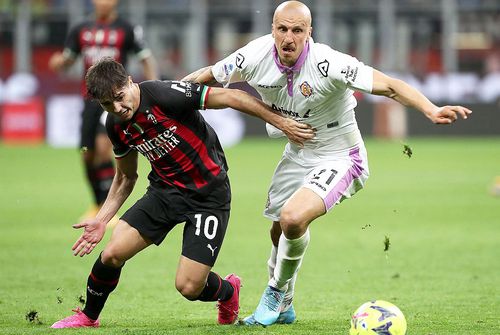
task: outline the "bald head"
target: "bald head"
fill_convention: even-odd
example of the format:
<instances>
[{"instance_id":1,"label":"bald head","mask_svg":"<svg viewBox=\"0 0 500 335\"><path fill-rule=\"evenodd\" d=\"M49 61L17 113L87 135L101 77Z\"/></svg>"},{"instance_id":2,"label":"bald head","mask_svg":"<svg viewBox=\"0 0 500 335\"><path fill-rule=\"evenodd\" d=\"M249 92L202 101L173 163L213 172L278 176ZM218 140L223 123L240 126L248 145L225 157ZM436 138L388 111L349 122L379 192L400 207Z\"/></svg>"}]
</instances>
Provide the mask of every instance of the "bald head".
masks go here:
<instances>
[{"instance_id":1,"label":"bald head","mask_svg":"<svg viewBox=\"0 0 500 335\"><path fill-rule=\"evenodd\" d=\"M278 6L273 16L272 33L275 42L275 46L278 53L279 59L282 64L288 66L293 66L302 52L310 37L312 32L311 23L311 14L309 8L299 1L286 1Z\"/></svg>"},{"instance_id":2,"label":"bald head","mask_svg":"<svg viewBox=\"0 0 500 335\"><path fill-rule=\"evenodd\" d=\"M286 1L279 5L276 9L274 13L273 19L273 23L275 23L277 19L284 17L291 17L298 18L302 19L307 26L310 27L312 23L312 18L311 13L309 9L306 5L299 1Z\"/></svg>"}]
</instances>

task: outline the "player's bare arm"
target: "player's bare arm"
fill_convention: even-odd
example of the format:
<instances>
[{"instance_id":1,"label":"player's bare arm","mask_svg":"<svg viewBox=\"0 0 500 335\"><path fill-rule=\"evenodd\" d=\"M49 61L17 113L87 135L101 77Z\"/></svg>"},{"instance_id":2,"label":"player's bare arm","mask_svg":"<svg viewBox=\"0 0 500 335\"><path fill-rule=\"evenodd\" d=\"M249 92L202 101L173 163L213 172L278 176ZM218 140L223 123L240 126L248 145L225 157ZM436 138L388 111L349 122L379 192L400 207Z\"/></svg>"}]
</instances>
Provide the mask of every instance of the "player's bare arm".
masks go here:
<instances>
[{"instance_id":1,"label":"player's bare arm","mask_svg":"<svg viewBox=\"0 0 500 335\"><path fill-rule=\"evenodd\" d=\"M141 62L143 69L144 76L146 80L156 80L158 79L156 63L153 57L149 56L141 60Z\"/></svg>"},{"instance_id":2,"label":"player's bare arm","mask_svg":"<svg viewBox=\"0 0 500 335\"><path fill-rule=\"evenodd\" d=\"M73 228L85 228L82 234L72 247L73 254L82 257L87 254L90 254L95 247L102 239L105 233L106 225L116 213L131 193L135 185L137 178L137 151L131 151L124 157L117 161L116 172L109 192L105 202L95 218L84 220L77 224L73 225Z\"/></svg>"},{"instance_id":3,"label":"player's bare arm","mask_svg":"<svg viewBox=\"0 0 500 335\"><path fill-rule=\"evenodd\" d=\"M217 84L217 82L214 77L211 70L213 66L208 66L203 68L202 68L186 76L181 80L184 81L189 81L207 85L213 85Z\"/></svg>"},{"instance_id":4,"label":"player's bare arm","mask_svg":"<svg viewBox=\"0 0 500 335\"><path fill-rule=\"evenodd\" d=\"M372 94L386 96L406 106L414 108L420 111L431 120L434 124L449 124L455 122L459 116L465 120L472 111L462 106L444 106L440 107L435 105L430 101L419 91L405 82L401 80L393 78L377 70L374 69Z\"/></svg>"},{"instance_id":5,"label":"player's bare arm","mask_svg":"<svg viewBox=\"0 0 500 335\"><path fill-rule=\"evenodd\" d=\"M314 131L310 125L298 122L292 119L284 117L274 111L264 103L244 91L233 89L215 88L211 88L208 99L207 108L213 108L217 109L221 108L230 107L245 113L259 118L276 127L284 132L291 142L301 145L306 141L314 138Z\"/></svg>"},{"instance_id":6,"label":"player's bare arm","mask_svg":"<svg viewBox=\"0 0 500 335\"><path fill-rule=\"evenodd\" d=\"M49 62L48 64L50 69L55 72L60 72L65 70L75 63L75 59L68 57L65 53L61 52L56 52L50 57Z\"/></svg>"}]
</instances>

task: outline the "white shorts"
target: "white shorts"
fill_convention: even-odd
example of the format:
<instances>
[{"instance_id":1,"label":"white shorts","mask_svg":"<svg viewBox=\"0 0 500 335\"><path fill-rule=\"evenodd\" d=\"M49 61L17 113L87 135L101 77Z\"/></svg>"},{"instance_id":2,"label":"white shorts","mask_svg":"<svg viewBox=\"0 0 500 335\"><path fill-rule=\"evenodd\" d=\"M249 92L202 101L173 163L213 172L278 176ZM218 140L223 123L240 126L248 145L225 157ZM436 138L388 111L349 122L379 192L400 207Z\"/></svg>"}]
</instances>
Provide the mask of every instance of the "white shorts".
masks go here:
<instances>
[{"instance_id":1,"label":"white shorts","mask_svg":"<svg viewBox=\"0 0 500 335\"><path fill-rule=\"evenodd\" d=\"M264 216L274 221L279 221L281 209L285 203L299 188L304 187L311 189L323 199L326 211L328 211L345 199L349 198L362 188L369 176L367 153L363 141L348 149L326 153L320 153L306 149L295 149L288 144L274 174L269 191Z\"/></svg>"}]
</instances>

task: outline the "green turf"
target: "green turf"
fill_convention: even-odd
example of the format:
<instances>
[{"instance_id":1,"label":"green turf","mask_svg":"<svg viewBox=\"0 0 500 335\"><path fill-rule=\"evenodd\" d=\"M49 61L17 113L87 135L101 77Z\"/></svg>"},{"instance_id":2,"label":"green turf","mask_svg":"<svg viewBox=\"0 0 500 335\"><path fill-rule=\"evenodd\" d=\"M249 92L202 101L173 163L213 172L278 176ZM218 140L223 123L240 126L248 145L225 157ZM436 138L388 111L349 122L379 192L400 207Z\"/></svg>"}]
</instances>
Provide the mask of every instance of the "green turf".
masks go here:
<instances>
[{"instance_id":1,"label":"green turf","mask_svg":"<svg viewBox=\"0 0 500 335\"><path fill-rule=\"evenodd\" d=\"M0 147L0 334L344 334L348 333L350 315L360 304L371 299L384 299L397 304L406 315L410 334L500 334L500 197L492 197L487 191L495 176L500 174L500 138L474 138L454 139L430 138L407 140L414 153L411 159L402 154L403 144L397 141L367 141L371 173L366 189L311 225L311 242L298 280L295 304L299 319L295 325L249 328L216 325L216 310L213 303L190 302L183 299L174 289L174 276L180 249L180 228L173 232L160 247L151 247L129 262L124 269L119 287L112 295L101 317L101 329L64 331L47 329L53 322L69 314L71 308L78 305L78 297L84 293L86 278L102 244L91 257L75 258L69 249L80 233L70 227L89 204L89 192L85 186L77 150L47 148ZM233 208L230 227L215 270L222 275L235 271L242 277L241 306L242 317L252 312L266 283L266 262L269 250L268 223L261 215L269 182L283 145L281 141L248 139L236 147L227 150L233 193ZM142 159L140 180L128 204L142 195L146 186L147 165ZM38 321L29 322L24 318L29 311L37 311ZM384 253L384 240L387 235L391 244L388 251Z\"/></svg>"}]
</instances>

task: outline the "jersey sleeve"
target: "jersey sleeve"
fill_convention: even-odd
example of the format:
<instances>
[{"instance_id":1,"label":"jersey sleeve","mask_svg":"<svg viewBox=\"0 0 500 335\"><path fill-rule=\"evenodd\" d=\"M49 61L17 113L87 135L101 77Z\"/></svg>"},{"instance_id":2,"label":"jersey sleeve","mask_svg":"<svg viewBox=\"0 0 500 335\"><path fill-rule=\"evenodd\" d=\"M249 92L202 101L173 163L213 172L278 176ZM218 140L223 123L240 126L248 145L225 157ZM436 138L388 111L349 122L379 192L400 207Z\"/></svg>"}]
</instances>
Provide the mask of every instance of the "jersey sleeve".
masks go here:
<instances>
[{"instance_id":1,"label":"jersey sleeve","mask_svg":"<svg viewBox=\"0 0 500 335\"><path fill-rule=\"evenodd\" d=\"M129 25L128 30L128 36L129 50L135 54L140 61L151 56L151 51L148 47L144 39L143 27L139 25L134 25L136 26Z\"/></svg>"},{"instance_id":2,"label":"jersey sleeve","mask_svg":"<svg viewBox=\"0 0 500 335\"><path fill-rule=\"evenodd\" d=\"M261 56L266 53L272 43L272 38L270 35L266 35L250 42L227 57L221 60L212 66L212 73L215 79L226 87L232 83L246 81L250 81L256 63L257 65Z\"/></svg>"},{"instance_id":3,"label":"jersey sleeve","mask_svg":"<svg viewBox=\"0 0 500 335\"><path fill-rule=\"evenodd\" d=\"M80 37L80 33L82 26L82 24L80 24L76 26L72 28L71 28L65 41L63 54L68 58L73 59L75 59L81 52Z\"/></svg>"},{"instance_id":4,"label":"jersey sleeve","mask_svg":"<svg viewBox=\"0 0 500 335\"><path fill-rule=\"evenodd\" d=\"M356 90L362 91L367 93L371 93L373 86L373 68L364 64L352 56L338 52L334 52L334 56L332 59L333 68L329 75L334 82L350 88Z\"/></svg>"},{"instance_id":5,"label":"jersey sleeve","mask_svg":"<svg viewBox=\"0 0 500 335\"><path fill-rule=\"evenodd\" d=\"M269 137L271 138L275 138L284 137L285 135L283 131L266 122L266 131Z\"/></svg>"},{"instance_id":6,"label":"jersey sleeve","mask_svg":"<svg viewBox=\"0 0 500 335\"><path fill-rule=\"evenodd\" d=\"M210 87L195 83L179 81L168 81L154 81L144 82L142 87L148 91L153 101L157 104L169 115L182 118L183 116L191 114L192 111L205 109Z\"/></svg>"},{"instance_id":7,"label":"jersey sleeve","mask_svg":"<svg viewBox=\"0 0 500 335\"><path fill-rule=\"evenodd\" d=\"M132 149L123 142L120 138L118 132L117 134L118 129L116 125L114 116L109 114L108 115L106 121L106 130L109 137L112 143L113 147L113 151L116 159L122 158L128 154Z\"/></svg>"},{"instance_id":8,"label":"jersey sleeve","mask_svg":"<svg viewBox=\"0 0 500 335\"><path fill-rule=\"evenodd\" d=\"M238 82L245 81L243 74L242 63L239 68L236 64L241 62L244 56L241 53L239 49L237 51L213 65L212 68L212 73L216 81L222 84L226 87L232 83Z\"/></svg>"}]
</instances>

